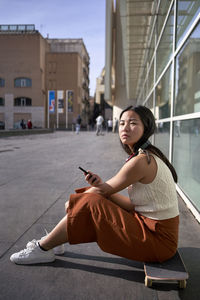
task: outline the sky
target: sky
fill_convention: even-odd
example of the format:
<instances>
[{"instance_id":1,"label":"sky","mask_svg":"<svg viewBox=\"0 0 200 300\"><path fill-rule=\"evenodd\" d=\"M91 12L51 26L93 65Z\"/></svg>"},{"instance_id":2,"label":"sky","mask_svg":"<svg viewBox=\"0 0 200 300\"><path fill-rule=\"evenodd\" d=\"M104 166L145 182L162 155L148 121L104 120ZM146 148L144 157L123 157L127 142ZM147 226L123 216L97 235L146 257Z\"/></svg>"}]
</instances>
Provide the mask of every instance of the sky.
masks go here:
<instances>
[{"instance_id":1,"label":"sky","mask_svg":"<svg viewBox=\"0 0 200 300\"><path fill-rule=\"evenodd\" d=\"M0 25L9 24L34 24L36 30L38 30L45 39L48 33L49 38L82 38L90 57L90 95L94 96L96 85L96 78L99 77L105 63L105 4L106 0L58 0L54 1L48 0L35 0L31 1L25 0L0 0Z\"/></svg>"}]
</instances>

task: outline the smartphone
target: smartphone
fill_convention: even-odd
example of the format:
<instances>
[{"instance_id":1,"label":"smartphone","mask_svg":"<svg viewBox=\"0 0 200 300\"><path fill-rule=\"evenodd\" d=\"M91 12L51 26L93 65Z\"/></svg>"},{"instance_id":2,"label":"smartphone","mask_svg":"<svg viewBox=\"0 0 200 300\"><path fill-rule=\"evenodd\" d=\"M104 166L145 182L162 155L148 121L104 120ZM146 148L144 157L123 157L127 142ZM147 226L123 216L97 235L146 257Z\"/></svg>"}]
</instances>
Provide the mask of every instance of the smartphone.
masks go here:
<instances>
[{"instance_id":1,"label":"smartphone","mask_svg":"<svg viewBox=\"0 0 200 300\"><path fill-rule=\"evenodd\" d=\"M86 170L79 166L79 169L87 175L88 173Z\"/></svg>"},{"instance_id":2,"label":"smartphone","mask_svg":"<svg viewBox=\"0 0 200 300\"><path fill-rule=\"evenodd\" d=\"M79 166L79 169L85 173L83 174L87 174L85 175L89 174L86 170ZM95 177L92 182L93 183L96 179ZM92 175L91 174L89 178L91 178Z\"/></svg>"},{"instance_id":3,"label":"smartphone","mask_svg":"<svg viewBox=\"0 0 200 300\"><path fill-rule=\"evenodd\" d=\"M79 169L85 173L83 174L87 174L85 175L89 174L86 170L79 166ZM95 177L92 182L93 183L96 179ZM89 178L91 178L92 175L91 174Z\"/></svg>"}]
</instances>

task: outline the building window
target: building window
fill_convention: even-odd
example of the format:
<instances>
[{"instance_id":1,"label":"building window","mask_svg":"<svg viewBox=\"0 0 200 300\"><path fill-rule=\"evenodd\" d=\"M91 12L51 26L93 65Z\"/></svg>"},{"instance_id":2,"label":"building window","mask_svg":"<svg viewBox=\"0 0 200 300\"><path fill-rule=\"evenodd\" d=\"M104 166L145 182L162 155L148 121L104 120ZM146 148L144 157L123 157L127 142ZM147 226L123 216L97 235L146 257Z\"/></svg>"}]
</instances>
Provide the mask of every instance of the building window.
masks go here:
<instances>
[{"instance_id":1,"label":"building window","mask_svg":"<svg viewBox=\"0 0 200 300\"><path fill-rule=\"evenodd\" d=\"M0 97L0 106L4 106L5 105L4 98Z\"/></svg>"},{"instance_id":2,"label":"building window","mask_svg":"<svg viewBox=\"0 0 200 300\"><path fill-rule=\"evenodd\" d=\"M4 87L5 85L5 80L2 78L0 78L0 87Z\"/></svg>"},{"instance_id":3,"label":"building window","mask_svg":"<svg viewBox=\"0 0 200 300\"><path fill-rule=\"evenodd\" d=\"M188 195L191 199L196 208L200 211L199 191L200 183L200 171L199 148L200 144L199 140L200 128L200 118L194 118L196 119L180 120L173 121L173 164L178 174L178 183L183 189L186 195Z\"/></svg>"},{"instance_id":4,"label":"building window","mask_svg":"<svg viewBox=\"0 0 200 300\"><path fill-rule=\"evenodd\" d=\"M24 97L18 97L20 98L15 98L14 101L14 106L32 106L32 99Z\"/></svg>"},{"instance_id":5,"label":"building window","mask_svg":"<svg viewBox=\"0 0 200 300\"><path fill-rule=\"evenodd\" d=\"M31 87L32 85L32 80L29 78L16 78L14 81L14 86L17 87Z\"/></svg>"},{"instance_id":6,"label":"building window","mask_svg":"<svg viewBox=\"0 0 200 300\"><path fill-rule=\"evenodd\" d=\"M199 84L200 80L200 63L199 65L200 57L200 24L199 24L185 43L178 55L176 59L176 78L175 85L176 89L175 94L176 95L175 100L175 115L179 115L188 114L196 112L200 112L200 88Z\"/></svg>"},{"instance_id":7,"label":"building window","mask_svg":"<svg viewBox=\"0 0 200 300\"><path fill-rule=\"evenodd\" d=\"M168 159L169 157L169 137L168 139L170 132L170 122L162 122L162 121L157 123L157 129L154 136L154 142L156 146L160 148L163 153L165 154Z\"/></svg>"},{"instance_id":8,"label":"building window","mask_svg":"<svg viewBox=\"0 0 200 300\"><path fill-rule=\"evenodd\" d=\"M149 107L154 114L157 126L155 133L152 140L155 145L159 147L172 163L175 168L178 175L178 179L177 188L185 194L184 198L191 202L192 206L197 211L198 221L200 216L200 199L199 195L200 185L200 162L199 158L200 138L200 70L200 8L199 1L191 0L193 1L176 0L178 1L165 0L167 1L159 1L160 5L156 26L157 31L155 39L156 47L153 56L146 54L148 66L144 73L143 79L147 73L147 93L143 96L145 88L143 83L139 100ZM152 59L155 59L155 67L152 71L152 80L150 80L150 69L152 65ZM151 40L146 42L150 47L149 51L151 51ZM152 97L148 96L150 92ZM166 20L166 13L168 18Z\"/></svg>"},{"instance_id":9,"label":"building window","mask_svg":"<svg viewBox=\"0 0 200 300\"><path fill-rule=\"evenodd\" d=\"M174 10L172 6L172 9L167 21L166 25L164 30L159 44L157 50L156 69L156 79L158 79L164 68L166 66L172 55L173 37L174 16Z\"/></svg>"},{"instance_id":10,"label":"building window","mask_svg":"<svg viewBox=\"0 0 200 300\"><path fill-rule=\"evenodd\" d=\"M178 8L177 15L178 13L177 24L177 47L183 39L188 30L193 22L200 12L200 8L199 1L193 1L195 0L189 1L183 1L179 0L178 3Z\"/></svg>"},{"instance_id":11,"label":"building window","mask_svg":"<svg viewBox=\"0 0 200 300\"><path fill-rule=\"evenodd\" d=\"M172 71L171 66L170 66L163 76L159 82L156 87L156 117L157 119L161 119L165 118L170 117L171 103L171 91L172 75Z\"/></svg>"}]
</instances>

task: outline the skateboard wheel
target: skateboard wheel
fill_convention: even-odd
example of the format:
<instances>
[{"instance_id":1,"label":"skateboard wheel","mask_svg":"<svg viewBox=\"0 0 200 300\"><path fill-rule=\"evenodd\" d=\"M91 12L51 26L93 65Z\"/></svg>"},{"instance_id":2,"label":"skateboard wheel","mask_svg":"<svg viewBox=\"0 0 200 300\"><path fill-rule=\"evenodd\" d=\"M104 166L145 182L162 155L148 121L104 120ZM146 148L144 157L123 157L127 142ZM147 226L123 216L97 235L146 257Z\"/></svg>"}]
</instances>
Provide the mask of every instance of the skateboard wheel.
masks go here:
<instances>
[{"instance_id":1,"label":"skateboard wheel","mask_svg":"<svg viewBox=\"0 0 200 300\"><path fill-rule=\"evenodd\" d=\"M152 285L152 280L147 278L146 276L145 278L145 286L147 287L151 287Z\"/></svg>"},{"instance_id":2,"label":"skateboard wheel","mask_svg":"<svg viewBox=\"0 0 200 300\"><path fill-rule=\"evenodd\" d=\"M179 288L181 289L185 289L186 287L186 280L180 280L179 283Z\"/></svg>"}]
</instances>

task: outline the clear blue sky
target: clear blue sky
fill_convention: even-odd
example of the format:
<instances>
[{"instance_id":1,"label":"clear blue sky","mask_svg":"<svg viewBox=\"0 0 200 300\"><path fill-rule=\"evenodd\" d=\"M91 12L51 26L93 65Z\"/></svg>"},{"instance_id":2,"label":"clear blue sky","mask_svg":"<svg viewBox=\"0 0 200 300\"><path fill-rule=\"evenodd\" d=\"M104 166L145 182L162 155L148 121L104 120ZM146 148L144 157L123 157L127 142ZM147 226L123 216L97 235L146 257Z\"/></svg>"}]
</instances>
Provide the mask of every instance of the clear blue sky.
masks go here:
<instances>
[{"instance_id":1,"label":"clear blue sky","mask_svg":"<svg viewBox=\"0 0 200 300\"><path fill-rule=\"evenodd\" d=\"M55 0L57 1L45 0L0 0L0 24L35 24L36 29L46 38L48 33L50 38L83 38L85 45L90 57L90 95L93 97L96 85L96 78L100 75L105 63L105 0Z\"/></svg>"}]
</instances>

